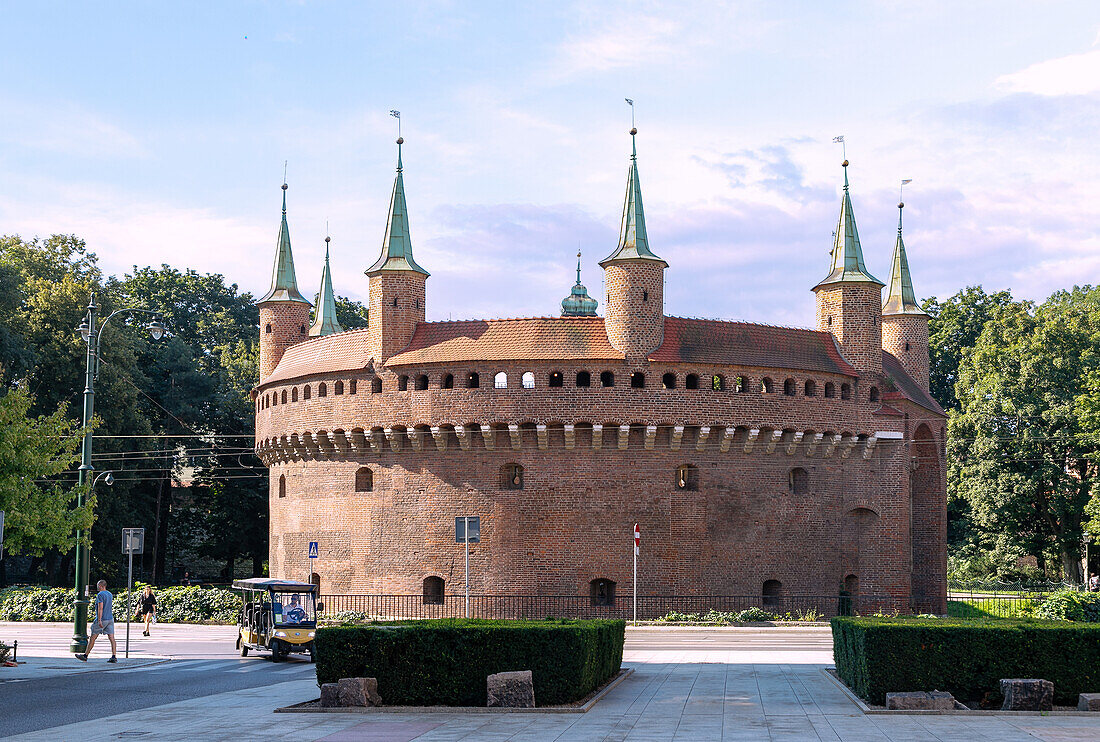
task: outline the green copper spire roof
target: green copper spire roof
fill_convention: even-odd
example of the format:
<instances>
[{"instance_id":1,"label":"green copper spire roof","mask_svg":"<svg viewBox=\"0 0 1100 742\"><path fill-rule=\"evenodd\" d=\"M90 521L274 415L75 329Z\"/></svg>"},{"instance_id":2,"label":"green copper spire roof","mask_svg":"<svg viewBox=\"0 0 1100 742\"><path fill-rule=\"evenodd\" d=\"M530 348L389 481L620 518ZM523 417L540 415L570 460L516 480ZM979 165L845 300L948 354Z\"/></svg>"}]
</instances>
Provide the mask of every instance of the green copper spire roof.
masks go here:
<instances>
[{"instance_id":1,"label":"green copper spire roof","mask_svg":"<svg viewBox=\"0 0 1100 742\"><path fill-rule=\"evenodd\" d=\"M577 257L577 280L571 291L571 295L562 300L562 316L596 316L597 301L589 296L585 287L581 282L581 267L580 262L581 254L578 250Z\"/></svg>"},{"instance_id":2,"label":"green copper spire roof","mask_svg":"<svg viewBox=\"0 0 1100 742\"><path fill-rule=\"evenodd\" d=\"M309 330L309 336L313 337L328 335L344 331L337 319L335 301L331 280L329 256L329 247L330 237L326 236L326 254L322 274L320 291L318 295L314 320Z\"/></svg>"},{"instance_id":3,"label":"green copper spire roof","mask_svg":"<svg viewBox=\"0 0 1100 742\"><path fill-rule=\"evenodd\" d=\"M397 138L398 150L397 172L390 204L390 211L380 257L364 272L368 274L384 270L399 270L420 272L426 276L431 275L416 263L413 257L403 184L401 150L403 138Z\"/></svg>"},{"instance_id":4,"label":"green copper spire roof","mask_svg":"<svg viewBox=\"0 0 1100 742\"><path fill-rule=\"evenodd\" d=\"M916 300L905 250L902 234L902 211L905 203L899 202L899 218L897 238L893 258L892 269L886 301L883 306L883 315L892 315L905 314L922 315L926 314L921 308Z\"/></svg>"},{"instance_id":5,"label":"green copper spire roof","mask_svg":"<svg viewBox=\"0 0 1100 742\"><path fill-rule=\"evenodd\" d=\"M845 282L856 282L873 283L882 286L881 282L867 271L864 261L849 193L849 186L847 174L848 161L844 160L844 181L842 205L834 240L831 269L830 274L814 288Z\"/></svg>"},{"instance_id":6,"label":"green copper spire roof","mask_svg":"<svg viewBox=\"0 0 1100 742\"><path fill-rule=\"evenodd\" d=\"M632 152L619 241L617 249L599 264L606 269L608 264L617 260L636 259L656 261L667 267L667 263L650 251L646 230L642 198L637 162L635 139L637 130L633 127L630 131L632 138Z\"/></svg>"},{"instance_id":7,"label":"green copper spire roof","mask_svg":"<svg viewBox=\"0 0 1100 742\"><path fill-rule=\"evenodd\" d=\"M272 301L287 301L310 304L298 291L296 285L296 280L286 213L286 197L287 183L282 184L283 193L282 208L282 218L273 270L271 288L257 303L262 303Z\"/></svg>"}]
</instances>

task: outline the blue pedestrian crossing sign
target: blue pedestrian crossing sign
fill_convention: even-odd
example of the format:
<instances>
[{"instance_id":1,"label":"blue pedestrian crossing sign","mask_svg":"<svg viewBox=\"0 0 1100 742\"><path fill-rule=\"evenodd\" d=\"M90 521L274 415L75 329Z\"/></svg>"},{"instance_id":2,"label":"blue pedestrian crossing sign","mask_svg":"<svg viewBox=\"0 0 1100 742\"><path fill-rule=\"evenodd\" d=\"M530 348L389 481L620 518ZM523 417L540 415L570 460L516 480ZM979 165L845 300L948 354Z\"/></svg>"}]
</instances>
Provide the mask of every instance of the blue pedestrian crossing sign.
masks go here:
<instances>
[{"instance_id":1,"label":"blue pedestrian crossing sign","mask_svg":"<svg viewBox=\"0 0 1100 742\"><path fill-rule=\"evenodd\" d=\"M319 547L318 542L314 541L309 542L308 556L310 559L314 559L319 558Z\"/></svg>"}]
</instances>

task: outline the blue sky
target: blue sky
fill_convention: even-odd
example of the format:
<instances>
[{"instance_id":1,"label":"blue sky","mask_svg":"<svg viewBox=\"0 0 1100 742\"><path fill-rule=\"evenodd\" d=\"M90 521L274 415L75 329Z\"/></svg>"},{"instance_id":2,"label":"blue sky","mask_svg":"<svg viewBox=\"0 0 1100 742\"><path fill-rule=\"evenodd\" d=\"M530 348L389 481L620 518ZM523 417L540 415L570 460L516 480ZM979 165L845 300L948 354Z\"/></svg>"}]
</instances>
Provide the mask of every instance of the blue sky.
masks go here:
<instances>
[{"instance_id":1,"label":"blue sky","mask_svg":"<svg viewBox=\"0 0 1100 742\"><path fill-rule=\"evenodd\" d=\"M266 289L277 231L283 162L289 160L289 217L300 288L310 296L319 282L326 220L330 225L334 284L338 293L366 299L365 269L379 251L395 158L393 107L402 111L407 198L416 260L429 270L428 311L430 319L556 314L573 281L575 252L584 250L584 282L602 305L602 273L596 264L616 242L629 149L627 96L637 101L639 163L651 245L666 261L666 314L812 325L812 285L825 275L839 201L841 153L832 136L846 135L854 206L869 270L885 280L896 230L898 182L912 177L906 193L906 240L918 296L945 296L974 283L1036 299L1100 275L1100 150L1100 7L1094 2L928 2L542 3L5 3L0 49L0 233L81 235L111 274L159 262L218 273L257 295Z\"/></svg>"}]
</instances>

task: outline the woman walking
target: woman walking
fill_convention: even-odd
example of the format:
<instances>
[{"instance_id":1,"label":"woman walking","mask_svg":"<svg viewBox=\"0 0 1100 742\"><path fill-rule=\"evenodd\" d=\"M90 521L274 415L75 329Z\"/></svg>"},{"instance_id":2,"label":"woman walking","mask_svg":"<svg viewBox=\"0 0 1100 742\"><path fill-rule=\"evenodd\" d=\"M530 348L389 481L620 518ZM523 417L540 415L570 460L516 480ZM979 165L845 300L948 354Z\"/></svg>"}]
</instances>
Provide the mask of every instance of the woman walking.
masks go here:
<instances>
[{"instance_id":1,"label":"woman walking","mask_svg":"<svg viewBox=\"0 0 1100 742\"><path fill-rule=\"evenodd\" d=\"M144 618L145 624L144 636L150 636L150 626L155 617L157 603L152 591L151 587L147 585L144 588L143 594L140 599L140 604L138 613L139 617Z\"/></svg>"}]
</instances>

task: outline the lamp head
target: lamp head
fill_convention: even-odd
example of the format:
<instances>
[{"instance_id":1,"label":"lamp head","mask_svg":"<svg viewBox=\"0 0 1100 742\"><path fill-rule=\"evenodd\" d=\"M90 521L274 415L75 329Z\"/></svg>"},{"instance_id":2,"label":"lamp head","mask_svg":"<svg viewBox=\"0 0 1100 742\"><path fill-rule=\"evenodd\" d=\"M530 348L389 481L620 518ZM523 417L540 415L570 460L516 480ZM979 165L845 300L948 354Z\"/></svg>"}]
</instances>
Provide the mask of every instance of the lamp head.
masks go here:
<instances>
[{"instance_id":1,"label":"lamp head","mask_svg":"<svg viewBox=\"0 0 1100 742\"><path fill-rule=\"evenodd\" d=\"M104 481L108 486L112 486L114 482L113 472L107 472L106 477L105 475Z\"/></svg>"},{"instance_id":2,"label":"lamp head","mask_svg":"<svg viewBox=\"0 0 1100 742\"><path fill-rule=\"evenodd\" d=\"M91 328L86 318L82 322L77 329L82 339L86 342L90 341L91 333Z\"/></svg>"},{"instance_id":3,"label":"lamp head","mask_svg":"<svg viewBox=\"0 0 1100 742\"><path fill-rule=\"evenodd\" d=\"M163 323L157 318L155 317L147 326L150 335L154 341L159 340L163 335L166 329Z\"/></svg>"}]
</instances>

